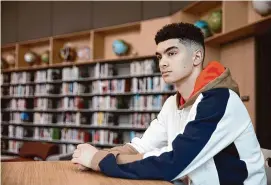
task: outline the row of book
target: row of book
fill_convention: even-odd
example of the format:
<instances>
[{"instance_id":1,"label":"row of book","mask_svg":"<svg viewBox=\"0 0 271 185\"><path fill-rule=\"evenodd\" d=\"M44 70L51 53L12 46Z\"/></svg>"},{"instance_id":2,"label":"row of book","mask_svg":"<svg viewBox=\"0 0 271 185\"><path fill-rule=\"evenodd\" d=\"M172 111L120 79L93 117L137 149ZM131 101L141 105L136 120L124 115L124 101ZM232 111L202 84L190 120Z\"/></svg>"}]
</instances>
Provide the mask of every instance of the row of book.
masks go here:
<instances>
[{"instance_id":1,"label":"row of book","mask_svg":"<svg viewBox=\"0 0 271 185\"><path fill-rule=\"evenodd\" d=\"M175 89L175 88L173 85L165 83L165 82L162 77L160 77L156 76L158 77L153 77L137 78L133 78L132 81L132 85L131 92L137 93L138 92L160 92L171 91Z\"/></svg>"},{"instance_id":2,"label":"row of book","mask_svg":"<svg viewBox=\"0 0 271 185\"><path fill-rule=\"evenodd\" d=\"M65 95L70 94L76 95L78 94L93 93L97 94L108 93L118 93L129 92L130 90L130 80L120 79L115 79L113 80L108 80L94 81L87 83L80 83L76 82L64 83L62 85L62 89L60 90L61 94Z\"/></svg>"},{"instance_id":3,"label":"row of book","mask_svg":"<svg viewBox=\"0 0 271 185\"><path fill-rule=\"evenodd\" d=\"M77 83L79 82L63 83L61 86L53 84L47 84L27 85L21 85L6 87L2 87L2 95L6 96L10 95L11 96L23 97L37 95L35 96L44 95L81 95L89 93L99 94L108 93L118 93L131 92L135 93L146 92L163 92L172 91L176 88L168 83L167 85L161 77L148 77L146 78L133 78L132 80L128 79L94 81L90 83Z\"/></svg>"},{"instance_id":4,"label":"row of book","mask_svg":"<svg viewBox=\"0 0 271 185\"><path fill-rule=\"evenodd\" d=\"M142 132L138 132L132 131L123 132L107 130L85 130L66 128L36 128L38 127L32 128L25 128L18 126L8 125L8 137L20 139L27 138L27 139L42 140L54 141L67 142L75 142L75 144L80 143L90 142L96 144L104 145L105 144L120 144L129 142L135 137L140 137L144 134Z\"/></svg>"},{"instance_id":5,"label":"row of book","mask_svg":"<svg viewBox=\"0 0 271 185\"><path fill-rule=\"evenodd\" d=\"M127 127L136 128L147 128L152 120L153 120L157 117L157 113L134 113L130 115L126 115L125 114L126 118L125 122L119 120L124 116L109 113L101 112L96 112L91 114L85 113L86 114L78 113L67 113L60 114L44 113L34 113L34 115L27 113L10 113L10 118L9 120L12 124L14 126L21 123L27 123L35 125L45 125L49 124L58 125L73 125L78 126L82 125L97 126L110 126L117 127L123 125Z\"/></svg>"},{"instance_id":6,"label":"row of book","mask_svg":"<svg viewBox=\"0 0 271 185\"><path fill-rule=\"evenodd\" d=\"M25 109L27 106L27 100L25 99L11 99L8 106L7 107L14 110L17 109Z\"/></svg>"},{"instance_id":7,"label":"row of book","mask_svg":"<svg viewBox=\"0 0 271 185\"><path fill-rule=\"evenodd\" d=\"M27 71L21 72L12 72L10 76L8 75L10 74L2 74L3 79L2 82L2 83L21 84L35 82L50 82L54 80L61 80L61 69L44 69L34 72L25 72Z\"/></svg>"},{"instance_id":8,"label":"row of book","mask_svg":"<svg viewBox=\"0 0 271 185\"><path fill-rule=\"evenodd\" d=\"M91 98L73 97L64 97L59 99L41 98L35 98L31 100L23 99L12 99L9 101L5 103L5 108L13 110L23 110L27 109L42 110L52 109L57 110L71 110L82 109L99 110L97 109L108 110L112 109L114 110L118 108L128 108L128 104L124 107L120 107L121 102L120 101L125 98L119 98L111 96L99 97L96 96Z\"/></svg>"},{"instance_id":9,"label":"row of book","mask_svg":"<svg viewBox=\"0 0 271 185\"><path fill-rule=\"evenodd\" d=\"M162 107L164 103L169 96L170 95L151 95L145 96L139 95L135 95L134 97L133 95L130 107L134 110L141 110L139 111L148 110L160 110Z\"/></svg>"},{"instance_id":10,"label":"row of book","mask_svg":"<svg viewBox=\"0 0 271 185\"><path fill-rule=\"evenodd\" d=\"M9 140L1 140L1 150L7 151L15 153L19 153L21 147L22 147L24 143L23 141ZM70 154L76 149L76 145L74 144L59 144L59 154Z\"/></svg>"},{"instance_id":11,"label":"row of book","mask_svg":"<svg viewBox=\"0 0 271 185\"><path fill-rule=\"evenodd\" d=\"M19 84L26 83L34 81L34 77L32 72L13 72L11 73L10 82L12 84Z\"/></svg>"},{"instance_id":12,"label":"row of book","mask_svg":"<svg viewBox=\"0 0 271 185\"><path fill-rule=\"evenodd\" d=\"M52 84L39 84L35 85L19 85L7 87L2 87L1 90L1 94L5 96L15 96L20 97L20 96L24 97L26 96L41 95L60 94L62 93L62 90L60 86Z\"/></svg>"},{"instance_id":13,"label":"row of book","mask_svg":"<svg viewBox=\"0 0 271 185\"><path fill-rule=\"evenodd\" d=\"M139 128L148 128L151 122L152 121L157 118L157 113L135 113L131 115L132 119L132 127Z\"/></svg>"},{"instance_id":14,"label":"row of book","mask_svg":"<svg viewBox=\"0 0 271 185\"><path fill-rule=\"evenodd\" d=\"M20 85L16 85L18 86L2 87L1 90L1 94L4 96L30 96L34 95L35 91L35 89L33 85L24 85L26 86Z\"/></svg>"},{"instance_id":15,"label":"row of book","mask_svg":"<svg viewBox=\"0 0 271 185\"><path fill-rule=\"evenodd\" d=\"M10 140L1 140L1 150L4 150L16 153L19 153L20 148L21 148L24 142L20 141Z\"/></svg>"},{"instance_id":16,"label":"row of book","mask_svg":"<svg viewBox=\"0 0 271 185\"><path fill-rule=\"evenodd\" d=\"M99 93L97 94L106 93L117 93L130 92L131 84L130 80L128 79L121 79L117 80L115 79L113 80L108 80L96 81L92 82L92 93Z\"/></svg>"},{"instance_id":17,"label":"row of book","mask_svg":"<svg viewBox=\"0 0 271 185\"><path fill-rule=\"evenodd\" d=\"M75 67L77 66L71 67L67 67L63 68L62 73L62 80L72 80L84 78L95 78L104 77L113 76L117 74L117 71L113 64L103 63L104 64L98 63L95 64L95 65L80 67Z\"/></svg>"},{"instance_id":18,"label":"row of book","mask_svg":"<svg viewBox=\"0 0 271 185\"><path fill-rule=\"evenodd\" d=\"M2 74L2 83L20 84L32 82L49 82L55 80L72 80L84 78L90 78L94 77L94 78L114 76L119 75L118 69L115 64L109 63L98 63L85 66L80 66L64 67L61 69L43 69L35 71L12 72L10 76L7 74ZM130 75L142 75L151 74L159 72L158 63L153 59L145 59L141 60L131 61L129 65L129 69Z\"/></svg>"},{"instance_id":19,"label":"row of book","mask_svg":"<svg viewBox=\"0 0 271 185\"><path fill-rule=\"evenodd\" d=\"M144 75L151 74L159 72L158 63L153 59L144 59L146 60L139 61L135 61L130 63L130 74L133 75Z\"/></svg>"},{"instance_id":20,"label":"row of book","mask_svg":"<svg viewBox=\"0 0 271 185\"><path fill-rule=\"evenodd\" d=\"M24 142L23 141L9 140L1 140L1 150L17 153L19 153L20 149L23 145ZM76 148L77 144L58 144L59 148L59 154L71 154ZM98 141L98 142L89 143L95 146L95 144L99 144L100 145L95 147L97 148L112 148L114 143L103 143L106 145L104 146L102 146L103 144ZM132 137L135 136L140 137L141 133L130 132ZM110 133L109 139L107 139L111 142L114 140L114 134ZM112 146L105 146L107 145L109 145L112 144ZM119 143L122 144L126 144L124 143ZM98 138L97 135L96 138Z\"/></svg>"},{"instance_id":21,"label":"row of book","mask_svg":"<svg viewBox=\"0 0 271 185\"><path fill-rule=\"evenodd\" d=\"M12 99L9 101L5 102L5 108L13 110L18 110L22 111L26 109L41 110L47 111L47 109L60 110L78 110L82 109L87 110L87 109L92 110L111 110L124 109L136 111L149 110L160 110L165 102L169 95L135 95L130 97L120 96L111 96L93 96L92 98L72 97L64 97L59 99L41 98L35 98L30 100L24 99Z\"/></svg>"}]
</instances>

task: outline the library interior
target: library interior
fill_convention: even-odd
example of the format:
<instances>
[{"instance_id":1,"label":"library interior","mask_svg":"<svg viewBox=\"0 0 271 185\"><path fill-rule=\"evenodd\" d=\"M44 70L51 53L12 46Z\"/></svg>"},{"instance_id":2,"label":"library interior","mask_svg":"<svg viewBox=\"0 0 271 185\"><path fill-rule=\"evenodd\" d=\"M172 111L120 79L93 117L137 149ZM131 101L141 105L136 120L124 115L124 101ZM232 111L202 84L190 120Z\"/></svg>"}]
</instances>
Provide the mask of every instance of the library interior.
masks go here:
<instances>
[{"instance_id":1,"label":"library interior","mask_svg":"<svg viewBox=\"0 0 271 185\"><path fill-rule=\"evenodd\" d=\"M181 176L182 169L176 173L165 171L172 164L163 164L167 155L178 155L177 141L181 150L196 149L181 143L187 140L198 140L205 142L201 135L189 135L202 133L192 124L208 124L204 119L199 123L192 122L196 118L200 119L201 103L200 96L204 97L208 90L198 97L186 118L180 119L187 127L174 126L175 132L173 139L167 139L159 144L166 146L163 152L153 156L144 155L144 151L151 149L158 150L157 146L139 145L140 141L154 143L162 141L159 131L158 121L168 125L175 124L171 120L178 122L172 118L161 120L163 115L169 117L174 114L165 115L164 103L180 94L180 87L173 83L167 83L161 71L161 60L157 55L157 44L155 40L156 33L166 25L188 23L201 31L205 48L203 66L203 70L215 61L230 70L231 77L238 84L239 92L238 97L247 112L259 147L259 151L264 161L265 178L259 184L264 185L271 184L271 74L269 70L271 66L271 1L260 1L254 0L250 1L1 1L1 171L1 180L4 185L18 184L22 185L95 184L177 184L204 185L209 183L198 179L202 175L210 179L209 185L215 184L211 176L200 174L196 167L190 170L184 168L183 172L188 171L185 177ZM84 142L89 144L99 151L108 151L108 156L98 164L102 173L82 170L78 172L80 166L86 168L83 164L75 164L71 161ZM121 157L121 150L129 151L128 145L142 157L138 161L131 161L127 164L105 168L105 164L110 165L110 155L116 150ZM240 162L243 155L239 148L237 139L232 140ZM226 115L229 106L234 106L229 97L224 119L229 119ZM195 154L189 153L179 155L188 159ZM246 177L242 184L255 182ZM164 131L166 135L171 135L169 125ZM222 97L215 102L221 107L223 103ZM251 172L250 165L247 161L247 177ZM144 177L138 172L139 168L147 173ZM221 185L223 179L216 165ZM152 170L157 163L156 169L166 166L164 170ZM148 139L156 128L157 134ZM191 166L197 163L191 159ZM208 147L211 142L207 142L204 147ZM177 177L182 177L180 181L175 181ZM183 114L176 111L175 116ZM237 131L239 122L235 123ZM235 117L243 117L236 113ZM213 136L210 140L215 138L215 131ZM183 165L181 160L178 165Z\"/></svg>"}]
</instances>

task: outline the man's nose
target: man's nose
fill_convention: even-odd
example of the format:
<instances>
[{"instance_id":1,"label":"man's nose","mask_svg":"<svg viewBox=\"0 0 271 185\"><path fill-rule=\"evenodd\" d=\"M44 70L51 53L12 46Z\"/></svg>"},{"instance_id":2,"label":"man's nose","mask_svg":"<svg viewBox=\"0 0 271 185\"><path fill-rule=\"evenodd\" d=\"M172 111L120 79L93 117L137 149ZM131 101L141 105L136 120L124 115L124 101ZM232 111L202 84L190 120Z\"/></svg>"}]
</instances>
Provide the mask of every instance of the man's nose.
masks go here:
<instances>
[{"instance_id":1,"label":"man's nose","mask_svg":"<svg viewBox=\"0 0 271 185\"><path fill-rule=\"evenodd\" d=\"M161 59L159 63L159 67L162 69L167 67L168 66L168 62L164 59Z\"/></svg>"}]
</instances>

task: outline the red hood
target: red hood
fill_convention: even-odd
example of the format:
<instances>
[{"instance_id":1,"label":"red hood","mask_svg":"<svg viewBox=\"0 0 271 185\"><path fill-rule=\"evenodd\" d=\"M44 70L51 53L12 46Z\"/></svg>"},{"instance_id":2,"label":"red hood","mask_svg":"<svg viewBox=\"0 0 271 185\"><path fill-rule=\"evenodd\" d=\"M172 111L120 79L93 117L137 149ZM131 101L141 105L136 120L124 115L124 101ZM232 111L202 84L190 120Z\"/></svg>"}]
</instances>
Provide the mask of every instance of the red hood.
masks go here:
<instances>
[{"instance_id":1,"label":"red hood","mask_svg":"<svg viewBox=\"0 0 271 185\"><path fill-rule=\"evenodd\" d=\"M200 90L210 82L217 78L218 77L225 71L225 67L223 65L216 61L212 61L214 62L210 62L202 71L198 77L195 84L194 89L192 93L189 98L194 95L194 94ZM182 105L186 102L185 101L181 96L180 98L180 105Z\"/></svg>"}]
</instances>

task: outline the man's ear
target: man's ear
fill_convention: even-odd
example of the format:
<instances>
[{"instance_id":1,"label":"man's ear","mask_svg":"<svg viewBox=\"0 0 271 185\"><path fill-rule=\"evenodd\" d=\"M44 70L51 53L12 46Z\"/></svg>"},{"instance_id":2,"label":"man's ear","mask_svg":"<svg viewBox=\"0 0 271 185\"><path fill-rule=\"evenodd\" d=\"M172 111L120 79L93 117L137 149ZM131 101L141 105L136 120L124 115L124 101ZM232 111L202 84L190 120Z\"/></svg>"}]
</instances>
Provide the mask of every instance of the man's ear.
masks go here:
<instances>
[{"instance_id":1,"label":"man's ear","mask_svg":"<svg viewBox=\"0 0 271 185\"><path fill-rule=\"evenodd\" d=\"M200 65L203 61L203 54L202 50L199 49L195 51L193 57L193 65L196 66Z\"/></svg>"}]
</instances>

